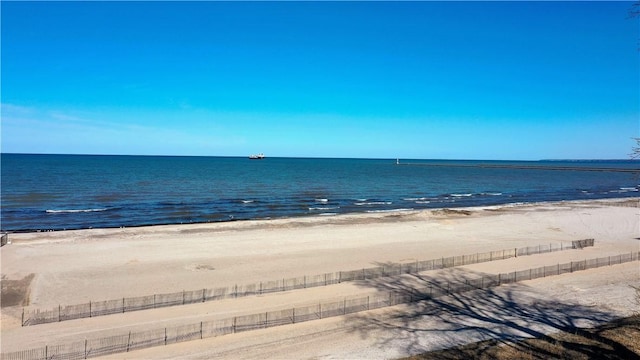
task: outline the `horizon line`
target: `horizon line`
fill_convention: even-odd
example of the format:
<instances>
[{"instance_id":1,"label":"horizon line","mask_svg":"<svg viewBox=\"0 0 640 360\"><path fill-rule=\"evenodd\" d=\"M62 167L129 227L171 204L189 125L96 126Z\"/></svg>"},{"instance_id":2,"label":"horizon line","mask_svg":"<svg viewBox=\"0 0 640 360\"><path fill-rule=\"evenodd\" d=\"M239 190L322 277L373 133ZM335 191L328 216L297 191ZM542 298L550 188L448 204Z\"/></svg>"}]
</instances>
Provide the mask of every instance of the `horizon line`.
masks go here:
<instances>
[{"instance_id":1,"label":"horizon line","mask_svg":"<svg viewBox=\"0 0 640 360\"><path fill-rule=\"evenodd\" d=\"M564 161L568 162L579 161L617 161L640 162L640 159L626 158L558 158L536 159L478 159L444 158L428 158L396 157L341 157L319 156L268 156L264 158L287 159L342 159L365 160L412 160L435 161L514 161L531 162L554 161ZM84 153L43 153L11 152L0 152L0 155L45 155L68 156L110 156L143 157L200 157L223 158L248 158L250 155L180 155L158 154L106 154Z\"/></svg>"}]
</instances>

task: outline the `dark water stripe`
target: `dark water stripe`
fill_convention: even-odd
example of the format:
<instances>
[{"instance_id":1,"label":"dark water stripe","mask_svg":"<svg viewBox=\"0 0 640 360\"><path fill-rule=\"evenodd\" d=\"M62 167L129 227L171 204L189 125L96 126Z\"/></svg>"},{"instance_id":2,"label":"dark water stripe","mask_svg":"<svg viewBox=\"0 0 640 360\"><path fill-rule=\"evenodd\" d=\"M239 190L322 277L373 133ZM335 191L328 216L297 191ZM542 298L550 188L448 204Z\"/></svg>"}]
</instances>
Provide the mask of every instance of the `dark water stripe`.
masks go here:
<instances>
[{"instance_id":1,"label":"dark water stripe","mask_svg":"<svg viewBox=\"0 0 640 360\"><path fill-rule=\"evenodd\" d=\"M609 172L640 173L640 169L611 168L605 167L594 167L562 166L552 166L542 165L538 166L530 165L509 165L487 164L437 164L415 163L399 163L395 165L406 166L442 167L478 168L512 169L525 170L539 170L562 171L586 171Z\"/></svg>"}]
</instances>

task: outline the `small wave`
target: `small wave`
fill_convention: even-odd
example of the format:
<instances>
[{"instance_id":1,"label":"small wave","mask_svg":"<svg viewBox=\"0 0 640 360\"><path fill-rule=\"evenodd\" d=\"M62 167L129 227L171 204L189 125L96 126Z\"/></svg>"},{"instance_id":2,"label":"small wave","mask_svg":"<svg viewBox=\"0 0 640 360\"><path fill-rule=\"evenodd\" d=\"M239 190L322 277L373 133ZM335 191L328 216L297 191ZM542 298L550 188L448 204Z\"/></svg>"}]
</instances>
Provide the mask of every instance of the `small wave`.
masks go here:
<instances>
[{"instance_id":1,"label":"small wave","mask_svg":"<svg viewBox=\"0 0 640 360\"><path fill-rule=\"evenodd\" d=\"M336 213L326 212L328 213L321 213L317 215L324 216L334 216L338 214Z\"/></svg>"},{"instance_id":2,"label":"small wave","mask_svg":"<svg viewBox=\"0 0 640 360\"><path fill-rule=\"evenodd\" d=\"M474 194L470 193L463 193L459 194L451 194L452 197L470 197Z\"/></svg>"},{"instance_id":3,"label":"small wave","mask_svg":"<svg viewBox=\"0 0 640 360\"><path fill-rule=\"evenodd\" d=\"M623 193L632 192L636 192L639 190L635 188L621 188L617 190L611 190L607 192L610 193ZM607 193L606 191L605 193Z\"/></svg>"},{"instance_id":4,"label":"small wave","mask_svg":"<svg viewBox=\"0 0 640 360\"><path fill-rule=\"evenodd\" d=\"M390 213L397 212L412 211L415 209L411 208L402 208L398 209L380 210L368 210L365 212L370 213Z\"/></svg>"},{"instance_id":5,"label":"small wave","mask_svg":"<svg viewBox=\"0 0 640 360\"><path fill-rule=\"evenodd\" d=\"M634 187L621 187L620 190L622 190L636 192L638 191L638 189Z\"/></svg>"},{"instance_id":6,"label":"small wave","mask_svg":"<svg viewBox=\"0 0 640 360\"><path fill-rule=\"evenodd\" d=\"M317 202L320 203L327 203L329 200L325 198L318 198L314 200Z\"/></svg>"},{"instance_id":7,"label":"small wave","mask_svg":"<svg viewBox=\"0 0 640 360\"><path fill-rule=\"evenodd\" d=\"M241 200L242 203L245 204L253 203L255 201L253 200Z\"/></svg>"},{"instance_id":8,"label":"small wave","mask_svg":"<svg viewBox=\"0 0 640 360\"><path fill-rule=\"evenodd\" d=\"M421 198L405 198L402 200L409 201L424 201L428 199L429 198L423 197L419 197Z\"/></svg>"},{"instance_id":9,"label":"small wave","mask_svg":"<svg viewBox=\"0 0 640 360\"><path fill-rule=\"evenodd\" d=\"M489 196L501 196L504 194L500 192L485 192L483 193L482 194L482 195Z\"/></svg>"},{"instance_id":10,"label":"small wave","mask_svg":"<svg viewBox=\"0 0 640 360\"><path fill-rule=\"evenodd\" d=\"M311 211L318 210L333 210L341 208L338 206L333 206L335 207L328 206L330 207L311 207L307 208Z\"/></svg>"},{"instance_id":11,"label":"small wave","mask_svg":"<svg viewBox=\"0 0 640 360\"><path fill-rule=\"evenodd\" d=\"M99 212L106 211L109 209L107 208L97 208L93 209L55 209L47 210L44 212L53 214L58 213L80 213L95 212Z\"/></svg>"},{"instance_id":12,"label":"small wave","mask_svg":"<svg viewBox=\"0 0 640 360\"><path fill-rule=\"evenodd\" d=\"M393 203L389 201L387 202L377 202L373 201L375 202L357 202L353 204L357 206L374 205L389 205Z\"/></svg>"},{"instance_id":13,"label":"small wave","mask_svg":"<svg viewBox=\"0 0 640 360\"><path fill-rule=\"evenodd\" d=\"M428 204L432 202L430 201L418 200L414 202L417 204Z\"/></svg>"}]
</instances>

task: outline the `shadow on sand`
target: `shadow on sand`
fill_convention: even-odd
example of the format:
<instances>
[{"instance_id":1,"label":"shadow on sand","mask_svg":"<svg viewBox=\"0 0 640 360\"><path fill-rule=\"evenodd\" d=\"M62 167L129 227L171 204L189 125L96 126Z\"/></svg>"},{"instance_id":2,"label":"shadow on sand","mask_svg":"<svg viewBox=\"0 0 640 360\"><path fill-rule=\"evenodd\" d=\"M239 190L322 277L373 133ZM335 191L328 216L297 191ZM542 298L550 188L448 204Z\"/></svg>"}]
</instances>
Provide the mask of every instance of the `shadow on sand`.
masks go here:
<instances>
[{"instance_id":1,"label":"shadow on sand","mask_svg":"<svg viewBox=\"0 0 640 360\"><path fill-rule=\"evenodd\" d=\"M375 315L366 312L354 315L353 332L359 332L362 337L374 336L381 348L398 348L409 354L417 354L490 339L528 354L536 354L531 358L558 358L557 354L549 352L546 343L566 349L580 357L604 359L640 359L640 356L623 345L602 335L606 327L596 331L584 330L612 321L620 316L606 309L578 304L563 303L542 299L530 288L520 283L448 294L443 296L433 297L424 289L437 289L444 294L453 283L467 283L469 279L481 277L483 274L453 268L447 275L449 281L445 281L419 276L390 277L360 282L361 286L395 294L410 294L414 301L384 313ZM594 341L570 341L553 338L546 334L568 332ZM439 358L451 359L468 358L469 354L452 350L445 354L440 353ZM520 342L524 338L536 338L540 340L536 343ZM483 357L482 349L476 349L474 357Z\"/></svg>"}]
</instances>

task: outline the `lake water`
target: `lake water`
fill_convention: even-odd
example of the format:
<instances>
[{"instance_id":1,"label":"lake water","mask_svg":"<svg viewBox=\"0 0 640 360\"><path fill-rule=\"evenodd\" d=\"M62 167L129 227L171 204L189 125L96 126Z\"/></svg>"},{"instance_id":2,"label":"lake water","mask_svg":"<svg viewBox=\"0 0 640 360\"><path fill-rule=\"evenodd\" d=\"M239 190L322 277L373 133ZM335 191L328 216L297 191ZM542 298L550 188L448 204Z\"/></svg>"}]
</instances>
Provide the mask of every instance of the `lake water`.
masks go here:
<instances>
[{"instance_id":1,"label":"lake water","mask_svg":"<svg viewBox=\"0 0 640 360\"><path fill-rule=\"evenodd\" d=\"M400 210L492 205L546 201L636 197L640 188L639 172L555 170L548 169L566 166L578 168L640 169L638 161L542 161L536 162L412 160L401 159L402 163L418 164L396 166L396 159L340 159L268 158L261 160L233 157L107 156L1 154L1 230L6 231L53 230L223 221L371 212L396 211ZM543 168L478 167L483 164L493 166L534 166Z\"/></svg>"}]
</instances>

